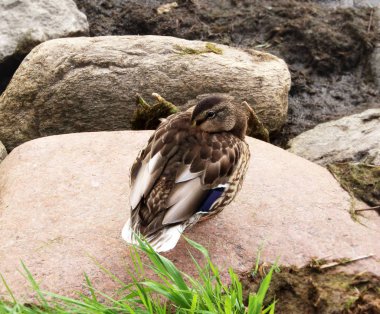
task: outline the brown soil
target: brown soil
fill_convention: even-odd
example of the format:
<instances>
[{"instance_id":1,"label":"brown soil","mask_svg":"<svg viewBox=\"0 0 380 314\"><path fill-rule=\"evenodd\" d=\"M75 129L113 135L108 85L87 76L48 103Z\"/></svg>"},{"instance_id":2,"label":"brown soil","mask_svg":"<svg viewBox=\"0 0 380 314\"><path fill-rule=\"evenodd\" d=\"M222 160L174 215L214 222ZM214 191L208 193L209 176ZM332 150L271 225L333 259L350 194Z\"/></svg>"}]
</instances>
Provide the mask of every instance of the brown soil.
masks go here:
<instances>
[{"instance_id":1,"label":"brown soil","mask_svg":"<svg viewBox=\"0 0 380 314\"><path fill-rule=\"evenodd\" d=\"M380 313L380 278L370 273L362 273L353 275L349 275L345 273L336 272L332 269L321 271L313 262L313 267L307 266L301 268L293 267L280 267L281 271L273 275L271 284L265 301L269 304L273 299L277 300L276 305L276 313L306 313L310 314L317 313L331 314L344 313L360 313L371 314ZM265 272L262 267L256 276L248 273L242 275L243 290L246 299L249 293L253 293L257 290Z\"/></svg>"},{"instance_id":2,"label":"brown soil","mask_svg":"<svg viewBox=\"0 0 380 314\"><path fill-rule=\"evenodd\" d=\"M288 64L292 75L292 87L289 98L289 115L288 122L282 131L272 136L272 140L276 145L285 146L287 140L319 123L335 119L373 107L380 106L380 96L373 83L368 70L368 57L379 38L374 29L375 21L372 8L341 8L336 10L312 1L276 0L222 0L218 1L208 0L177 0L178 7L165 14L157 15L157 9L161 4L173 1L155 0L144 1L132 0L128 1L116 0L75 0L79 8L85 12L89 19L91 35L153 34L212 41L242 48L254 48L267 51L284 58Z\"/></svg>"}]
</instances>

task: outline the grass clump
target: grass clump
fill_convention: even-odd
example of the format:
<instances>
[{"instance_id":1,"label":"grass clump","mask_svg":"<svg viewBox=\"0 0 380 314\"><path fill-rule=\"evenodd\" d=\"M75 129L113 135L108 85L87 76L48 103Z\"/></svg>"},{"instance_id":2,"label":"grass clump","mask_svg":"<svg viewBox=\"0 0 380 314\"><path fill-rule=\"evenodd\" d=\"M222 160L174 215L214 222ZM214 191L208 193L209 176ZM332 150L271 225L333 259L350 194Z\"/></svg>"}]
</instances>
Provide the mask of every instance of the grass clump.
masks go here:
<instances>
[{"instance_id":1,"label":"grass clump","mask_svg":"<svg viewBox=\"0 0 380 314\"><path fill-rule=\"evenodd\" d=\"M189 244L201 252L205 259L205 264L201 265L191 256L198 273L196 278L181 272L170 260L155 252L147 242L138 239L139 244L132 252L131 256L134 266L130 274L132 279L130 284L121 282L116 276L106 270L108 275L122 285L117 297L108 295L96 289L87 276L85 277L88 288L88 295L81 294L75 299L48 292L42 291L25 265L22 264L26 275L36 295L36 304L23 304L18 302L3 277L1 277L10 295L12 301L0 301L0 313L24 313L28 314L63 313L83 314L88 313L105 313L109 314L118 313L148 313L152 314L169 313L224 313L228 314L239 313L245 314L274 313L275 307L275 301L265 308L264 300L270 284L272 275L276 266L272 266L268 273L263 279L257 293L249 295L245 305L243 301L243 292L242 285L236 273L230 268L229 273L231 285L223 285L218 268L212 262L206 249L198 243L188 240ZM155 280L146 278L145 273L146 267L151 268L159 279ZM149 258L149 264L145 265L141 258L143 253Z\"/></svg>"}]
</instances>

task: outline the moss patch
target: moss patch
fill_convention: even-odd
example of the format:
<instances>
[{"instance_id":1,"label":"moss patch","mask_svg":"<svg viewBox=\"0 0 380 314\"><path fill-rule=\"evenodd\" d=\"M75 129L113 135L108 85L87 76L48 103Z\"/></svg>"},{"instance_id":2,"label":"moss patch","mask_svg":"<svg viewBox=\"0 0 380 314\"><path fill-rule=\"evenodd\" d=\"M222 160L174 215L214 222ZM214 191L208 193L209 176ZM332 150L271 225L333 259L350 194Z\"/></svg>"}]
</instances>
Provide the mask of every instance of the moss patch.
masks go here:
<instances>
[{"instance_id":1,"label":"moss patch","mask_svg":"<svg viewBox=\"0 0 380 314\"><path fill-rule=\"evenodd\" d=\"M136 102L138 106L133 115L132 122L131 122L133 130L149 130L156 129L160 123L160 119L165 118L180 111L176 106L159 95L155 93L151 94L156 98L156 102L152 105L148 104L141 96L142 95L137 95L137 99ZM248 126L247 135L264 141L269 142L269 132L256 114L252 108L251 115L248 122Z\"/></svg>"},{"instance_id":2,"label":"moss patch","mask_svg":"<svg viewBox=\"0 0 380 314\"><path fill-rule=\"evenodd\" d=\"M365 202L371 206L380 206L380 166L378 166L360 163L336 163L327 165L328 169L340 183L342 187L346 190L353 196Z\"/></svg>"},{"instance_id":3,"label":"moss patch","mask_svg":"<svg viewBox=\"0 0 380 314\"><path fill-rule=\"evenodd\" d=\"M223 50L212 43L206 43L204 47L202 48L194 48L177 45L174 46L175 51L180 54L182 55L186 55L188 54L193 55L197 55L207 53L223 54Z\"/></svg>"},{"instance_id":4,"label":"moss patch","mask_svg":"<svg viewBox=\"0 0 380 314\"><path fill-rule=\"evenodd\" d=\"M131 124L133 130L147 130L156 129L160 123L160 119L165 118L172 114L176 113L179 111L177 107L163 98L159 95L154 93L153 95L156 99L156 101L153 105L149 105L140 95L137 95L137 103L138 107L134 113Z\"/></svg>"},{"instance_id":5,"label":"moss patch","mask_svg":"<svg viewBox=\"0 0 380 314\"><path fill-rule=\"evenodd\" d=\"M271 284L265 300L269 303L274 297L277 301L276 306L276 313L380 313L380 278L371 273L349 274L338 272L328 269L323 271L311 264L300 268L294 267L286 267L280 266L281 271L273 275ZM257 274L247 273L242 275L243 288L245 296L257 289L266 271L265 266L261 265Z\"/></svg>"}]
</instances>

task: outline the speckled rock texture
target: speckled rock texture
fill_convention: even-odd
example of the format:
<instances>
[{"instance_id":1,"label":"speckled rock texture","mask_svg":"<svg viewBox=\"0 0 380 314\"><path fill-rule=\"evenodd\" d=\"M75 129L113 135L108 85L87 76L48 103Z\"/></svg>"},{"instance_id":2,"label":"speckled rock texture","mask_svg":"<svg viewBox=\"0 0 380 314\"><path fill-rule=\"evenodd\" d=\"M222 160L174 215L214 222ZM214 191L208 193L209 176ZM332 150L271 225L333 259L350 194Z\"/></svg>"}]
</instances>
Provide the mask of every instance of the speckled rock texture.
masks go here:
<instances>
[{"instance_id":1,"label":"speckled rock texture","mask_svg":"<svg viewBox=\"0 0 380 314\"><path fill-rule=\"evenodd\" d=\"M5 59L15 55L26 55L34 47L42 42L55 38L67 37L85 35L89 33L89 28L86 16L78 10L74 1L70 0L2 0L0 3L0 65Z\"/></svg>"},{"instance_id":2,"label":"speckled rock texture","mask_svg":"<svg viewBox=\"0 0 380 314\"><path fill-rule=\"evenodd\" d=\"M333 121L320 124L314 128L301 134L288 142L289 151L300 156L317 163L323 165L336 162L363 162L376 165L380 165L380 109L370 109L358 114L349 116Z\"/></svg>"},{"instance_id":3,"label":"speckled rock texture","mask_svg":"<svg viewBox=\"0 0 380 314\"><path fill-rule=\"evenodd\" d=\"M143 147L151 133L147 131L135 131L73 134L49 137L28 142L14 150L0 165L0 272L16 294L27 299L30 295L25 280L17 270L21 270L20 259L24 262L44 289L71 295L85 286L83 272L87 273L97 288L112 294L116 285L99 268L93 258L122 279L128 280L124 267L130 267L129 248L121 239L121 229L128 216L129 170L139 150ZM380 217L376 213L366 212L367 218L362 218L365 226L353 221L349 215L350 198L326 169L274 146L248 137L252 157L246 180L240 193L235 201L216 217L200 223L186 232L186 236L204 245L210 252L212 258L225 276L229 265L238 271L247 271L253 267L258 249L263 245L262 261L273 262L278 256L281 263L301 265L310 261L311 257L348 258L374 253L379 258ZM174 250L165 254L181 269L192 274L196 273L187 252L188 246L182 238ZM371 271L380 275L379 259L371 258L343 267L345 271ZM6 295L4 286L0 283L0 295Z\"/></svg>"},{"instance_id":4,"label":"speckled rock texture","mask_svg":"<svg viewBox=\"0 0 380 314\"><path fill-rule=\"evenodd\" d=\"M288 104L288 92L290 85L290 74L284 61L272 55L252 50L245 51L221 45L208 46L206 42L185 40L171 37L151 36L109 36L109 37L61 39L46 42L34 49L20 66L6 90L0 98L0 138L9 150L28 140L48 135L76 132L130 129L132 117L136 107L136 94L140 93L148 101L154 91L176 105L181 106L198 95L216 92L228 93L251 104L268 129L272 131L280 128L286 120Z\"/></svg>"}]
</instances>

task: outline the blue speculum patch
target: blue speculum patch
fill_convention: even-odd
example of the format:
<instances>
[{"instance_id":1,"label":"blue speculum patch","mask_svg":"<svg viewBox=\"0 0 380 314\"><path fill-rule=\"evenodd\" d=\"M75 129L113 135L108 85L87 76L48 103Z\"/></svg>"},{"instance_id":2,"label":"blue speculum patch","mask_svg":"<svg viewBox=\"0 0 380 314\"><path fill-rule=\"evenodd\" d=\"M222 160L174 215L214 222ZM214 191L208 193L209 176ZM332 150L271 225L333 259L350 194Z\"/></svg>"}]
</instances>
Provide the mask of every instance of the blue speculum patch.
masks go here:
<instances>
[{"instance_id":1,"label":"blue speculum patch","mask_svg":"<svg viewBox=\"0 0 380 314\"><path fill-rule=\"evenodd\" d=\"M217 187L217 188L210 190L209 191L204 201L201 205L198 210L198 212L209 212L212 206L215 202L223 193L225 189L225 187Z\"/></svg>"}]
</instances>

